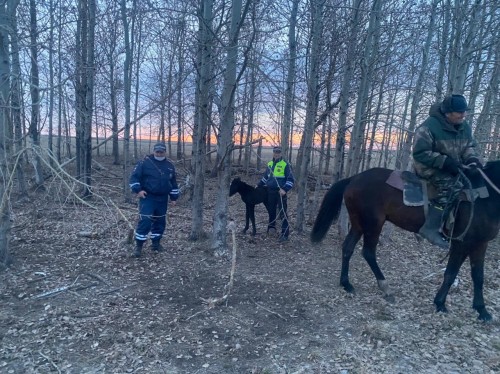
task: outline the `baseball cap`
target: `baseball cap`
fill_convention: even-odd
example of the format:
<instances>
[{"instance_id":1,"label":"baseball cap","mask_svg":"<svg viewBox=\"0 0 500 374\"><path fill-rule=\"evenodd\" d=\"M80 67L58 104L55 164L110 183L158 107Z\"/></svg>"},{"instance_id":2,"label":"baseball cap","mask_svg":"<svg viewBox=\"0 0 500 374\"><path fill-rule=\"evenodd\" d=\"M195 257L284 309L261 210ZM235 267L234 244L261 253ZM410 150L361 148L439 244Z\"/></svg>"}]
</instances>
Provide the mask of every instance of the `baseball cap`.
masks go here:
<instances>
[{"instance_id":1,"label":"baseball cap","mask_svg":"<svg viewBox=\"0 0 500 374\"><path fill-rule=\"evenodd\" d=\"M156 151L162 152L165 152L166 151L166 147L165 143L158 143L156 144L155 144L153 149L156 153Z\"/></svg>"}]
</instances>

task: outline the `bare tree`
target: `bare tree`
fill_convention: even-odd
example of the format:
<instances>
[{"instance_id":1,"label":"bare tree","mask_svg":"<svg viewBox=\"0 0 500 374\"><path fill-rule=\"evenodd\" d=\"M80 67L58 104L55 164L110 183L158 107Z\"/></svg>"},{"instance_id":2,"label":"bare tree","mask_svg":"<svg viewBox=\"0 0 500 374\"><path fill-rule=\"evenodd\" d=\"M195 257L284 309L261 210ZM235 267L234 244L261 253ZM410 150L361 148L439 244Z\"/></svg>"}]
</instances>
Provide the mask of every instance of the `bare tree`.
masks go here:
<instances>
[{"instance_id":1,"label":"bare tree","mask_svg":"<svg viewBox=\"0 0 500 374\"><path fill-rule=\"evenodd\" d=\"M39 158L40 138L39 128L40 116L40 102L39 71L38 63L37 30L37 17L35 0L30 0L30 50L31 64L30 83L31 105L31 118L29 131L33 147L35 151L33 155L32 160L35 172L35 182L37 187L43 187L44 180L42 166Z\"/></svg>"},{"instance_id":2,"label":"bare tree","mask_svg":"<svg viewBox=\"0 0 500 374\"><path fill-rule=\"evenodd\" d=\"M217 155L218 184L219 192L216 199L213 226L212 248L218 256L226 253L227 218L228 198L230 181L231 165L231 153L233 149L234 107L234 97L238 81L246 66L245 62L241 68L239 78L237 74L239 35L242 25L251 3L251 0L247 0L244 9L242 6L242 0L232 0L231 20L228 38L228 44L226 48L226 60L223 89L221 97L221 119Z\"/></svg>"},{"instance_id":3,"label":"bare tree","mask_svg":"<svg viewBox=\"0 0 500 374\"><path fill-rule=\"evenodd\" d=\"M9 106L10 94L9 83L10 75L9 42L7 27L0 27L0 195L1 199L0 204L0 264L4 265L8 264L9 258L10 216L8 200L9 198L9 189L8 185L9 173L8 160L10 156L10 145L12 137L9 124ZM5 0L0 3L0 25L8 25L8 13Z\"/></svg>"},{"instance_id":4,"label":"bare tree","mask_svg":"<svg viewBox=\"0 0 500 374\"><path fill-rule=\"evenodd\" d=\"M8 9L10 23L11 27L10 38L12 61L11 92L10 96L11 100L11 116L13 125L15 150L18 155L19 162L16 163L16 171L19 189L21 196L27 197L28 193L21 154L23 150L23 133L21 115L21 106L22 102L21 97L21 72L19 52L19 47L16 9L17 9L20 0L9 0L7 9Z\"/></svg>"},{"instance_id":5,"label":"bare tree","mask_svg":"<svg viewBox=\"0 0 500 374\"><path fill-rule=\"evenodd\" d=\"M316 115L318 107L319 86L320 48L322 43L323 19L323 14L324 0L311 0L311 49L309 55L309 67L307 83L307 92L306 115L303 138L303 151L301 159L301 164L297 165L295 173L297 180L296 184L298 192L297 215L296 228L299 233L303 232L305 219L305 209L307 189L307 182L308 170L312 149L312 144L316 122Z\"/></svg>"},{"instance_id":6,"label":"bare tree","mask_svg":"<svg viewBox=\"0 0 500 374\"><path fill-rule=\"evenodd\" d=\"M78 17L76 43L76 54L77 52L75 79L76 113L76 143L77 171L79 179L83 182L82 190L82 197L90 197L92 194L91 186L92 182L91 176L92 172L92 124L94 77L95 25L96 19L95 15L96 7L95 0L80 0L78 4Z\"/></svg>"},{"instance_id":7,"label":"bare tree","mask_svg":"<svg viewBox=\"0 0 500 374\"><path fill-rule=\"evenodd\" d=\"M363 147L365 130L368 119L366 112L372 78L378 54L378 43L380 36L380 24L382 16L381 10L385 0L373 0L367 32L367 36L364 48L364 54L361 58L361 73L360 82L356 104L354 124L351 136L348 158L346 168L346 174L349 176L358 172L359 167L361 160L361 151Z\"/></svg>"},{"instance_id":8,"label":"bare tree","mask_svg":"<svg viewBox=\"0 0 500 374\"><path fill-rule=\"evenodd\" d=\"M442 0L434 0L431 6L429 24L427 28L427 36L424 44L422 48L422 56L419 68L418 77L415 86L414 92L411 98L410 121L401 153L401 156L396 163L396 167L402 170L406 170L408 166L410 157L411 147L413 140L413 135L416 127L419 111L419 105L423 97L425 73L427 72L429 63L429 56L431 43L435 34L435 26L438 3Z\"/></svg>"},{"instance_id":9,"label":"bare tree","mask_svg":"<svg viewBox=\"0 0 500 374\"><path fill-rule=\"evenodd\" d=\"M296 75L297 44L296 35L296 29L298 9L299 0L293 0L288 31L288 42L289 58L287 66L287 71L285 92L283 120L281 145L283 154L287 155L290 142L290 138L293 118L293 109L294 91Z\"/></svg>"},{"instance_id":10,"label":"bare tree","mask_svg":"<svg viewBox=\"0 0 500 374\"><path fill-rule=\"evenodd\" d=\"M198 53L198 67L196 97L195 130L193 138L193 151L194 183L192 206L192 220L191 231L189 237L192 240L197 240L203 236L203 206L204 182L206 153L207 131L211 121L211 116L210 87L213 83L211 75L213 59L212 26L214 0L205 0L200 2L199 21L198 38L199 36Z\"/></svg>"}]
</instances>

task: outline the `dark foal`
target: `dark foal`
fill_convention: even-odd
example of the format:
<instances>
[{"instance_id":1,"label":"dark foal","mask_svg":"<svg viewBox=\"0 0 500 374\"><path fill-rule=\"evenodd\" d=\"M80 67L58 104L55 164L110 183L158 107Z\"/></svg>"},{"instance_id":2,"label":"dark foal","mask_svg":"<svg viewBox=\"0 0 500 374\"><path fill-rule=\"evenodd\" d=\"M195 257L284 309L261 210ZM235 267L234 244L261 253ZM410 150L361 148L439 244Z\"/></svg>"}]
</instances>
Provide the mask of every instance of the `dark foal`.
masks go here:
<instances>
[{"instance_id":1,"label":"dark foal","mask_svg":"<svg viewBox=\"0 0 500 374\"><path fill-rule=\"evenodd\" d=\"M246 206L246 220L245 227L242 232L245 234L249 227L249 219L252 223L252 235L256 235L255 214L255 205L262 203L266 206L266 210L268 210L267 203L268 196L266 187L255 188L242 181L239 177L235 177L231 183L229 196L233 196L234 194L239 193L242 199Z\"/></svg>"},{"instance_id":2,"label":"dark foal","mask_svg":"<svg viewBox=\"0 0 500 374\"><path fill-rule=\"evenodd\" d=\"M404 205L401 191L385 183L393 170L374 168L340 181L333 185L325 196L311 233L311 241L318 242L324 237L332 223L337 220L343 200L349 213L351 228L342 245L342 262L340 283L347 292L354 293L354 288L349 280L349 262L358 241L363 237L362 255L369 265L377 280L379 286L387 300L393 301L394 297L376 260L376 250L384 221L389 221L407 231L418 232L424 221L424 212L422 207L410 207ZM461 202L456 213L448 260L442 284L433 300L437 312L448 312L445 303L449 290L466 258L470 261L470 272L473 283L473 300L472 307L478 312L480 320L489 321L492 317L485 307L483 295L484 269L485 253L489 242L497 236L500 228L500 161L487 162L483 171L486 176L489 197L476 200L473 205L469 202ZM472 181L481 171L467 169L464 174ZM457 239L464 234L463 238Z\"/></svg>"}]
</instances>

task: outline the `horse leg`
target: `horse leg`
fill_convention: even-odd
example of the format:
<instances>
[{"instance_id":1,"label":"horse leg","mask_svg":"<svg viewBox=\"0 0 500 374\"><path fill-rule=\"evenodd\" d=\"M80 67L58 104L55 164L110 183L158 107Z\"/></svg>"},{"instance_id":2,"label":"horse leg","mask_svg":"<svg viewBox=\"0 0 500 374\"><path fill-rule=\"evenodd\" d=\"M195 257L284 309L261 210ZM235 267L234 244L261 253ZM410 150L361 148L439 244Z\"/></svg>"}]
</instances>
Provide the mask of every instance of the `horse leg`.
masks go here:
<instances>
[{"instance_id":1,"label":"horse leg","mask_svg":"<svg viewBox=\"0 0 500 374\"><path fill-rule=\"evenodd\" d=\"M250 204L246 204L246 215L245 226L242 232L243 233L245 234L249 227L249 223L250 215L251 206Z\"/></svg>"},{"instance_id":2,"label":"horse leg","mask_svg":"<svg viewBox=\"0 0 500 374\"><path fill-rule=\"evenodd\" d=\"M475 250L469 255L471 270L471 276L473 283L473 307L479 314L478 319L486 322L492 320L491 314L487 311L485 307L483 295L484 273L484 260L487 246L487 242L476 245Z\"/></svg>"},{"instance_id":3,"label":"horse leg","mask_svg":"<svg viewBox=\"0 0 500 374\"><path fill-rule=\"evenodd\" d=\"M351 227L343 243L342 248L342 263L340 281L340 285L349 293L354 293L355 291L349 280L349 263L354 251L356 245L362 236L361 232L355 230Z\"/></svg>"},{"instance_id":4,"label":"horse leg","mask_svg":"<svg viewBox=\"0 0 500 374\"><path fill-rule=\"evenodd\" d=\"M364 242L362 252L364 258L370 267L377 280L378 288L383 292L385 300L391 303L395 302L395 299L383 274L377 262L376 257L376 250L380 233L380 232L364 233Z\"/></svg>"},{"instance_id":5,"label":"horse leg","mask_svg":"<svg viewBox=\"0 0 500 374\"><path fill-rule=\"evenodd\" d=\"M450 254L444 275L443 281L441 286L438 291L434 299L434 303L436 307L436 312L440 312L447 313L447 309L445 304L447 295L452 284L453 284L460 269L467 256L466 251L456 242L454 242L450 250Z\"/></svg>"},{"instance_id":6,"label":"horse leg","mask_svg":"<svg viewBox=\"0 0 500 374\"><path fill-rule=\"evenodd\" d=\"M250 212L250 219L252 223L252 235L255 236L256 234L255 214L255 205L251 205L249 210Z\"/></svg>"}]
</instances>

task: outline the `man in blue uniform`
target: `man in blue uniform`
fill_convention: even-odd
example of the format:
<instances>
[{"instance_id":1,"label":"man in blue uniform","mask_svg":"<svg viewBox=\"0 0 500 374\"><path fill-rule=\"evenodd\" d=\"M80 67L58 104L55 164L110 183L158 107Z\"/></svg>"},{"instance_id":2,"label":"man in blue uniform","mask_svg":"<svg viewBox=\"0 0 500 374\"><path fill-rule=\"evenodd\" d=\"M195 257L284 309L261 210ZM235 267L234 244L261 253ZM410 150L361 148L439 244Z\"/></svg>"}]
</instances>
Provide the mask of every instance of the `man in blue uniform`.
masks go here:
<instances>
[{"instance_id":1,"label":"man in blue uniform","mask_svg":"<svg viewBox=\"0 0 500 374\"><path fill-rule=\"evenodd\" d=\"M259 181L258 186L267 186L268 196L269 221L268 228L268 233L271 231L276 231L277 208L279 207L279 216L282 221L281 234L279 241L284 242L288 240L289 234L289 226L287 216L287 192L292 189L294 183L294 179L290 165L281 157L281 147L273 147L273 160L267 163L267 168L261 180Z\"/></svg>"},{"instance_id":2,"label":"man in blue uniform","mask_svg":"<svg viewBox=\"0 0 500 374\"><path fill-rule=\"evenodd\" d=\"M166 226L166 216L169 198L174 205L179 196L179 192L176 177L175 167L170 161L166 159L166 145L163 143L157 143L153 149L154 153L146 157L137 164L130 177L130 187L132 192L137 194L139 200L139 212L140 216L135 235L136 245L134 253L134 257L140 257L144 242L146 241L149 233L152 241L152 250L158 252L163 250L160 241Z\"/></svg>"}]
</instances>

